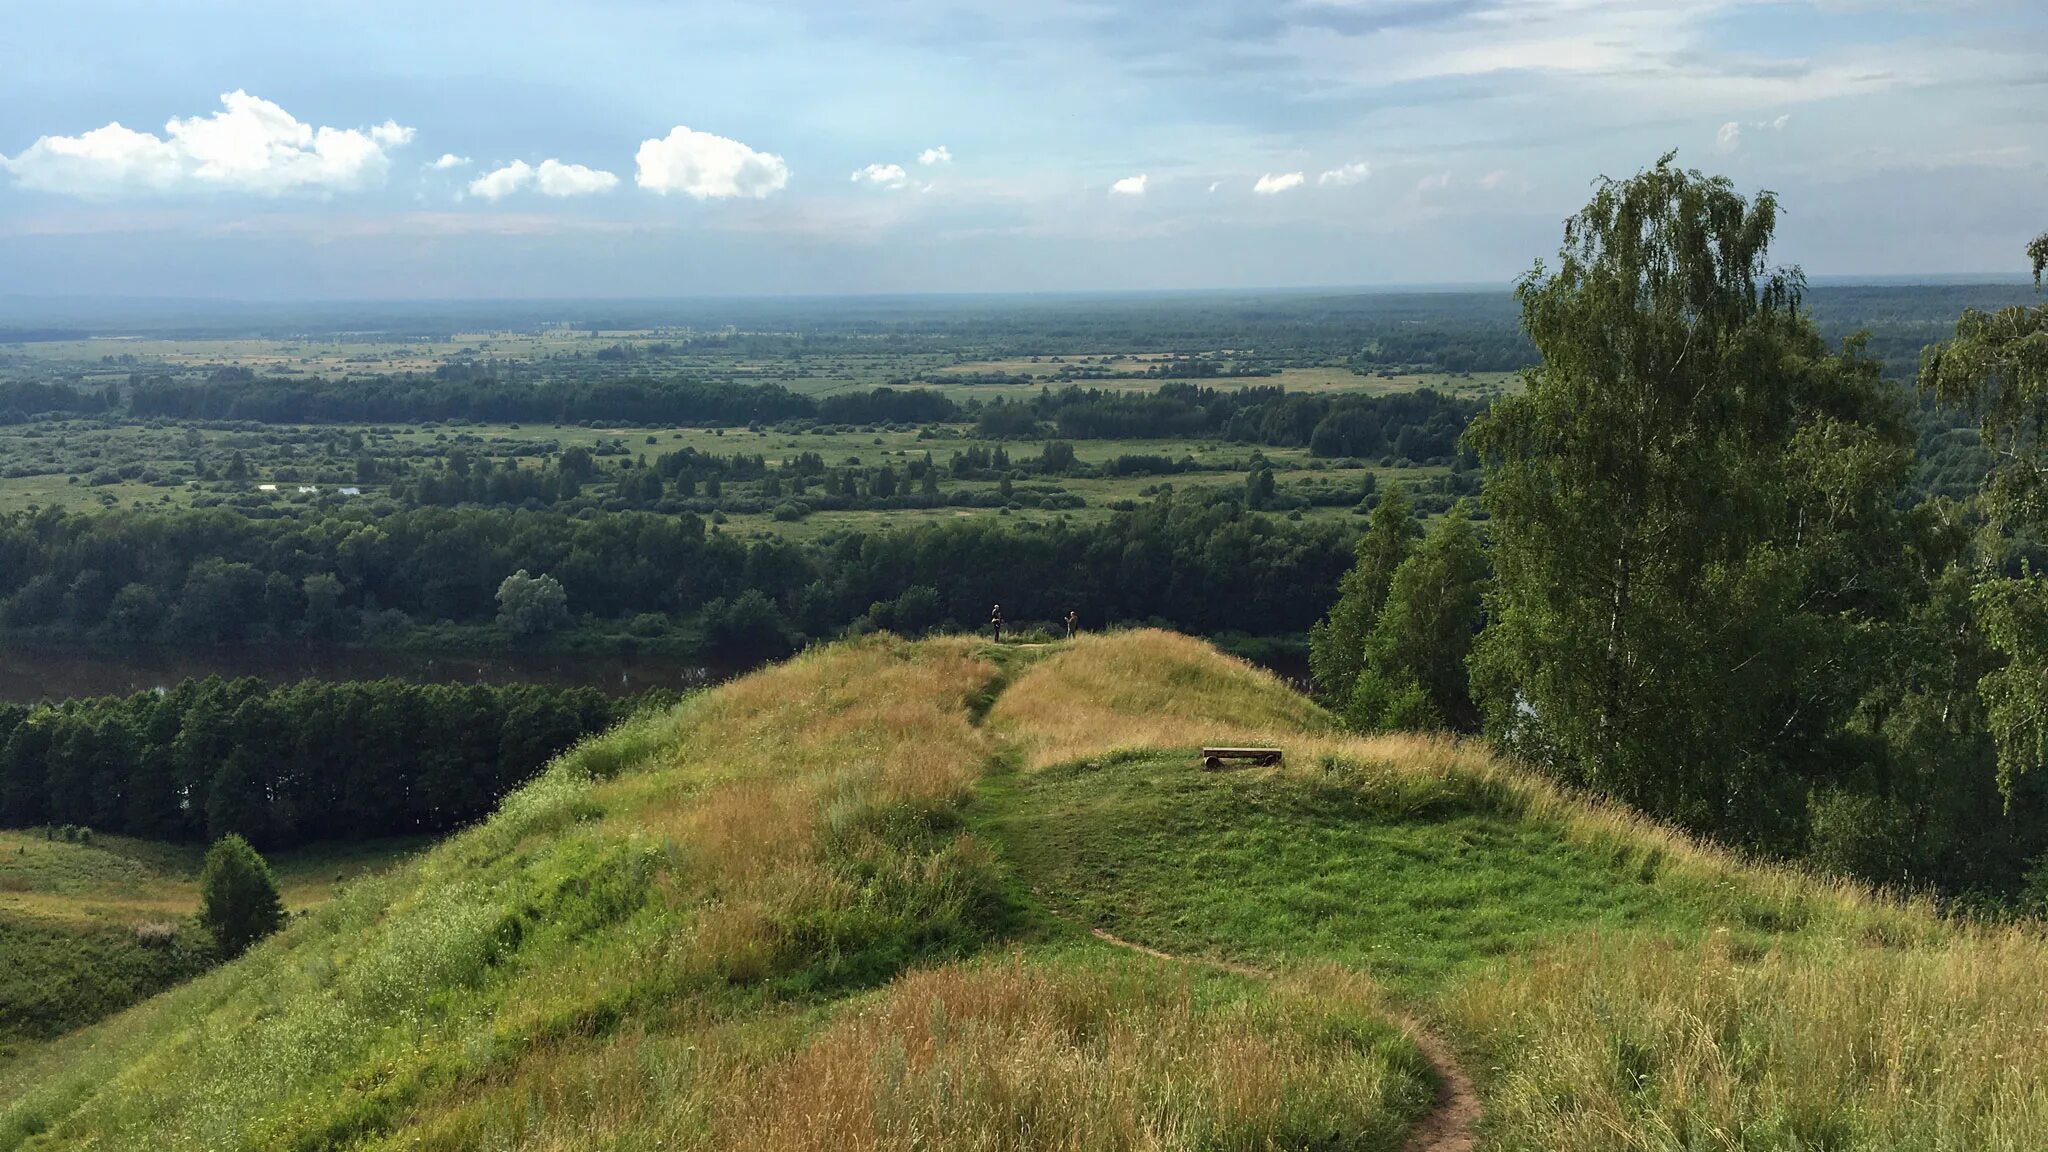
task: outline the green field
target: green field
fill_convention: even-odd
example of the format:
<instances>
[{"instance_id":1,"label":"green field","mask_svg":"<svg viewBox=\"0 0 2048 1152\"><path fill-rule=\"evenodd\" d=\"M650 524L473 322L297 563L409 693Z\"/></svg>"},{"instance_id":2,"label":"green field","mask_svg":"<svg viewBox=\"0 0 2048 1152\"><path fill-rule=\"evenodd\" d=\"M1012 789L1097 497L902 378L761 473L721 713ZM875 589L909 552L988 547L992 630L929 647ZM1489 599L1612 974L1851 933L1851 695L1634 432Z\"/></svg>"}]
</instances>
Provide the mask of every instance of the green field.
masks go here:
<instances>
[{"instance_id":1,"label":"green field","mask_svg":"<svg viewBox=\"0 0 2048 1152\"><path fill-rule=\"evenodd\" d=\"M42 507L70 509L191 507L197 499L253 500L256 507L376 500L385 486L355 481L347 445L357 436L372 451L432 461L452 446L537 468L564 449L620 446L629 455L651 458L686 447L717 455L760 454L773 466L803 453L816 453L830 466L894 464L898 468L929 453L942 468L954 452L1002 447L1018 459L1036 455L1038 444L982 440L967 426L875 428L871 431L589 427L578 425L340 426L267 426L261 431L198 425L163 426L67 421L0 428L0 462L61 470L0 480L0 514ZM1163 476L1045 478L1086 502L1083 508L940 508L819 512L800 521L779 521L765 513L731 513L729 532L807 540L844 530L996 516L1037 523L1063 516L1081 522L1106 518L1120 502L1146 500L1166 487L1241 487L1256 455L1272 468L1282 491L1314 499L1301 518L1340 524L1354 523L1366 478L1415 484L1447 475L1444 467L1315 459L1303 448L1254 446L1211 439L1103 439L1072 442L1077 461L1093 466L1126 454L1192 458L1203 471ZM252 476L242 481L191 480L190 461L201 456L219 460L239 451L253 462ZM93 481L96 470L125 466L147 467L158 480ZM947 493L994 491L995 481L948 481ZM359 487L361 498L338 495L341 487ZM301 484L320 489L317 495L299 494Z\"/></svg>"},{"instance_id":2,"label":"green field","mask_svg":"<svg viewBox=\"0 0 2048 1152\"><path fill-rule=\"evenodd\" d=\"M1633 816L1569 797L1472 745L1421 735L1352 739L1272 677L1169 633L1131 632L1026 648L877 637L815 651L589 741L507 802L494 819L341 894L233 964L0 1069L0 1147L812 1148L987 1147L1395 1149L1413 1127L1499 1149L2015 1149L2048 1140L2048 993L2039 925L1978 929L1856 888L1740 861ZM1211 741L1273 744L1287 755L1279 768L1205 773L1192 750ZM1471 1082L1478 1117L1434 1088ZM1154 954L1113 947L1089 932L1102 929Z\"/></svg>"},{"instance_id":3,"label":"green field","mask_svg":"<svg viewBox=\"0 0 2048 1152\"><path fill-rule=\"evenodd\" d=\"M943 341L924 339L868 351L844 347L809 355L796 351L772 357L692 345L692 338L718 334L677 330L544 329L532 331L460 332L435 338L399 341L374 336L204 338L101 337L17 345L0 362L0 370L20 377L59 376L91 383L116 383L135 373L202 373L221 368L246 368L267 376L345 377L432 372L445 364L478 361L517 364L550 373L679 375L742 383L776 383L803 394L822 396L894 384L934 387L959 400L1019 394L1057 385L1062 372L1142 373L1172 359L1166 352L1140 351L978 357L968 350L947 351ZM1177 379L1221 388L1282 384L1292 390L1393 392L1425 387L1480 396L1515 386L1515 374L1500 372L1413 372L1392 368L1365 376L1335 365L1281 367L1275 375L1237 378L1163 375L1141 379L1078 379L1080 386L1149 391ZM1029 385L955 384L951 378L993 375L1034 377ZM1230 350L1214 349L1199 354L1226 361L1236 359ZM598 360L600 350L623 358Z\"/></svg>"}]
</instances>

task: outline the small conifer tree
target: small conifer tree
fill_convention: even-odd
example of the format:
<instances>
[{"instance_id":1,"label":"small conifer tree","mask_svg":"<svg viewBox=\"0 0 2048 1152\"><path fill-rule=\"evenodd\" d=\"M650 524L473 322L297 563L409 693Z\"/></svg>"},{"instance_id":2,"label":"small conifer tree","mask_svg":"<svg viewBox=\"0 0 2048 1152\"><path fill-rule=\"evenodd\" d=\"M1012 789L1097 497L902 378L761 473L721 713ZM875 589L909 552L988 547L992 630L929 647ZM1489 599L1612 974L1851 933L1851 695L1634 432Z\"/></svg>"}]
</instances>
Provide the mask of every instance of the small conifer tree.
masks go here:
<instances>
[{"instance_id":1,"label":"small conifer tree","mask_svg":"<svg viewBox=\"0 0 2048 1152\"><path fill-rule=\"evenodd\" d=\"M216 841L206 854L201 875L202 906L199 919L224 957L233 958L281 926L285 916L277 884L265 860L239 835L229 834Z\"/></svg>"}]
</instances>

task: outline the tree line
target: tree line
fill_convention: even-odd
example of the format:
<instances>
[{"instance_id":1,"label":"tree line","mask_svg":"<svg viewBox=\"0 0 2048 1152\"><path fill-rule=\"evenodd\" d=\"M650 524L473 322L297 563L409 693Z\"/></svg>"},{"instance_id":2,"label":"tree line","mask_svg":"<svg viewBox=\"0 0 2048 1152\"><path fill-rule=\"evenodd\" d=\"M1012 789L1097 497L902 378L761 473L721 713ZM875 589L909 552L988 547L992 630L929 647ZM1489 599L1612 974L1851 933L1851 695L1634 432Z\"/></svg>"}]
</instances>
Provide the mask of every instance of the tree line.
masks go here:
<instances>
[{"instance_id":1,"label":"tree line","mask_svg":"<svg viewBox=\"0 0 2048 1152\"><path fill-rule=\"evenodd\" d=\"M130 386L127 407L132 417L189 420L242 420L282 424L472 422L499 423L561 423L594 421L637 424L727 426L806 420L842 423L924 422L959 419L958 407L943 395L920 389L881 389L816 399L774 384L707 383L683 378L606 380L554 379L517 383L450 372L340 379L259 377L246 369L222 369L202 381L149 377Z\"/></svg>"},{"instance_id":2,"label":"tree line","mask_svg":"<svg viewBox=\"0 0 2048 1152\"><path fill-rule=\"evenodd\" d=\"M937 589L947 606L941 619L972 626L998 601L1023 618L1056 619L1075 609L1090 621L1155 621L1197 632L1299 633L1316 618L1349 555L1340 529L1256 515L1240 491L1191 491L1153 500L1094 524L958 522L845 534L808 544L777 538L744 541L712 528L696 515L625 512L589 517L523 508L414 508L385 513L311 507L263 520L227 510L123 510L88 514L49 509L0 515L0 626L11 641L222 644L353 639L394 624L490 624L500 584L515 571L551 576L565 588L570 614L622 623L655 613L656 631L679 618L722 615L744 596L765 609L773 627L754 635L718 633L737 655L774 655L803 636L830 637L912 586Z\"/></svg>"},{"instance_id":3,"label":"tree line","mask_svg":"<svg viewBox=\"0 0 2048 1152\"><path fill-rule=\"evenodd\" d=\"M1290 392L1278 385L1220 389L1189 383L1169 383L1147 393L1070 387L1046 391L1028 401L989 404L979 411L977 430L986 437L1001 439L1039 438L1049 434L1075 440L1104 439L1218 438L1277 447L1306 447L1318 457L1393 457L1421 461L1454 456L1461 433L1485 404L1425 389L1381 396L1342 395Z\"/></svg>"},{"instance_id":4,"label":"tree line","mask_svg":"<svg viewBox=\"0 0 2048 1152\"><path fill-rule=\"evenodd\" d=\"M2030 562L2048 525L2048 306L1965 313L1952 339L1926 350L1920 383L1927 402L1970 415L1994 465L1964 500L1913 494L1916 430L1908 407L1857 338L1829 346L1802 307L1803 277L1768 262L1778 205L1768 194L1745 200L1725 180L1679 169L1667 159L1633 179L1605 182L1569 227L1556 267L1532 271L1517 288L1526 327L1542 357L1523 394L1498 401L1467 436L1483 467L1484 534L1461 513L1421 531L1393 499L1376 509L1336 605L1311 635L1318 692L1361 728L1419 725L1474 728L1535 766L1751 852L1807 859L1834 871L1996 902L2048 898L2048 581ZM2048 258L2047 236L2034 248L2037 279Z\"/></svg>"},{"instance_id":5,"label":"tree line","mask_svg":"<svg viewBox=\"0 0 2048 1152\"><path fill-rule=\"evenodd\" d=\"M337 379L260 377L248 369L228 368L198 381L146 376L128 387L124 414L135 418L307 425L462 421L484 423L607 423L728 427L796 422L832 425L975 423L980 434L995 439L1221 438L1240 443L1309 448L1315 456L1432 459L1452 456L1463 428L1484 405L1427 389L1379 396L1292 393L1277 385L1224 389L1173 381L1150 393L1070 387L1044 390L1028 401L959 404L942 393L924 388L881 388L814 399L773 384L706 383L684 379L506 381L459 372ZM123 415L119 390L16 383L0 393L0 412Z\"/></svg>"},{"instance_id":6,"label":"tree line","mask_svg":"<svg viewBox=\"0 0 2048 1152\"><path fill-rule=\"evenodd\" d=\"M47 706L0 705L0 825L72 825L156 840L210 840L233 834L269 849L315 841L438 833L481 819L507 793L576 741L609 726L651 698L614 699L584 687L418 685L389 680L352 682L306 681L276 687L254 679L186 679L167 691L69 700Z\"/></svg>"}]
</instances>

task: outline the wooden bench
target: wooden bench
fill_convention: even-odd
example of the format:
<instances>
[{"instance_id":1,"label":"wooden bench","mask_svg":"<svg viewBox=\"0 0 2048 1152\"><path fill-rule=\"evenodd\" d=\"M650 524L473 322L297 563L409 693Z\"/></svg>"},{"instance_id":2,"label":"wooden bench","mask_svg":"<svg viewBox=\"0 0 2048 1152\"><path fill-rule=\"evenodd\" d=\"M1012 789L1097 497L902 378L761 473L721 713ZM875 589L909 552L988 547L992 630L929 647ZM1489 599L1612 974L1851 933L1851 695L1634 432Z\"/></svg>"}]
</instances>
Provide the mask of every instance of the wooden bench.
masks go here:
<instances>
[{"instance_id":1,"label":"wooden bench","mask_svg":"<svg viewBox=\"0 0 2048 1152\"><path fill-rule=\"evenodd\" d=\"M1246 761L1260 766L1280 764L1283 757L1282 750L1274 748L1218 747L1206 747L1201 750L1204 768L1213 770L1222 768L1226 761Z\"/></svg>"}]
</instances>

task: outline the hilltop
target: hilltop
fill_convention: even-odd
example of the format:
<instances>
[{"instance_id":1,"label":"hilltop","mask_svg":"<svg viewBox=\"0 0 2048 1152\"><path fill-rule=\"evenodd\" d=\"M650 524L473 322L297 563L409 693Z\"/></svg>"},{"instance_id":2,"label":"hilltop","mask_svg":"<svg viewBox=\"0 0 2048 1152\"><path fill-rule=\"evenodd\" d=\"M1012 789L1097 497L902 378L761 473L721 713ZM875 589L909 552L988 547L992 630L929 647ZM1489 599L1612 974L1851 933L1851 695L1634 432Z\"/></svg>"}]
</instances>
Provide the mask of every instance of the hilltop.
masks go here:
<instances>
[{"instance_id":1,"label":"hilltop","mask_svg":"<svg viewBox=\"0 0 2048 1152\"><path fill-rule=\"evenodd\" d=\"M382 874L357 879L241 959L0 1068L0 1148L1453 1148L1476 1134L1482 1148L2039 1148L2048 1140L2048 947L2037 926L1982 928L1941 919L1930 906L1733 858L1632 815L1566 794L1470 743L1419 736L1353 738L1278 680L1188 637L1140 630L1033 648L876 636L824 647L584 741L480 824ZM1272 743L1287 752L1280 768L1203 772L1191 749L1220 740ZM1482 1116L1447 1107L1468 1075Z\"/></svg>"}]
</instances>

